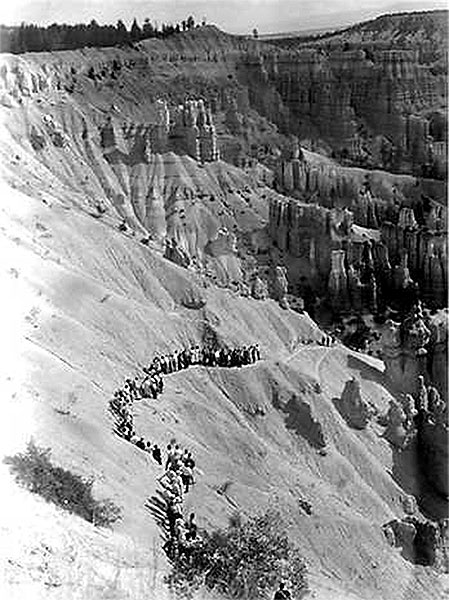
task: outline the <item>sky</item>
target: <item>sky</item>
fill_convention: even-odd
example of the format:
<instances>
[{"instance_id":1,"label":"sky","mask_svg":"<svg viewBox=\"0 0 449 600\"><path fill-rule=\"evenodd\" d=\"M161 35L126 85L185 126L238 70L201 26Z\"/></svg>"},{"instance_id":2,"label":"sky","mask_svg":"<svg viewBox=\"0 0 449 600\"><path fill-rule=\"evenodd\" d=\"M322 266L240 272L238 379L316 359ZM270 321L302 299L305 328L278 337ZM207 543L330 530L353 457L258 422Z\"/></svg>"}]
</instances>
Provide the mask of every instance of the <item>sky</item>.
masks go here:
<instances>
[{"instance_id":1,"label":"sky","mask_svg":"<svg viewBox=\"0 0 449 600\"><path fill-rule=\"evenodd\" d=\"M166 22L177 22L183 20L191 13L198 22L205 16L208 23L213 23L227 32L240 34L249 33L256 27L260 33L286 32L322 28L333 28L372 18L390 12L429 10L448 7L447 0L8 0L3 0L0 5L0 23L9 24L18 24L22 21L42 24L88 22L94 18L100 23L114 23L121 18L128 26L135 16L140 24L147 16L151 21Z\"/></svg>"}]
</instances>

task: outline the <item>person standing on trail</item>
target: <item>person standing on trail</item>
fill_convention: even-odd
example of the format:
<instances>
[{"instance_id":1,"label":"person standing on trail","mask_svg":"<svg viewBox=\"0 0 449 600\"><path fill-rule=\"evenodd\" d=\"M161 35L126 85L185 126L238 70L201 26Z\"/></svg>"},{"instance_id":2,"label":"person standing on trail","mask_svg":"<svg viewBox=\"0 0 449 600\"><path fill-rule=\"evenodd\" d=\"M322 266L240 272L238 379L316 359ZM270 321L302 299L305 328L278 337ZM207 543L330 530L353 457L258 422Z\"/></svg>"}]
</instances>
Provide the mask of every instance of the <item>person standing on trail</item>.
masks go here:
<instances>
[{"instance_id":1,"label":"person standing on trail","mask_svg":"<svg viewBox=\"0 0 449 600\"><path fill-rule=\"evenodd\" d=\"M196 539L198 527L194 520L195 518L195 514L191 513L187 522L186 521L187 536L188 540L192 540Z\"/></svg>"},{"instance_id":2,"label":"person standing on trail","mask_svg":"<svg viewBox=\"0 0 449 600\"><path fill-rule=\"evenodd\" d=\"M167 447L167 458L165 468L166 472L169 469L173 459L173 453L170 443Z\"/></svg>"},{"instance_id":3,"label":"person standing on trail","mask_svg":"<svg viewBox=\"0 0 449 600\"><path fill-rule=\"evenodd\" d=\"M151 397L155 400L157 399L158 395L158 387L154 379L155 378L151 378L150 388L151 390Z\"/></svg>"},{"instance_id":4,"label":"person standing on trail","mask_svg":"<svg viewBox=\"0 0 449 600\"><path fill-rule=\"evenodd\" d=\"M172 465L176 467L176 468L180 466L182 461L182 455L181 450L178 444L176 444L173 452Z\"/></svg>"},{"instance_id":5,"label":"person standing on trail","mask_svg":"<svg viewBox=\"0 0 449 600\"><path fill-rule=\"evenodd\" d=\"M180 471L182 480L184 487L184 493L188 493L191 482L192 484L193 477L192 468L188 467L185 463L181 465Z\"/></svg>"},{"instance_id":6,"label":"person standing on trail","mask_svg":"<svg viewBox=\"0 0 449 600\"><path fill-rule=\"evenodd\" d=\"M196 464L191 452L189 452L185 460L184 461L184 465L188 472L189 476L189 487L195 484L194 472L195 464Z\"/></svg>"},{"instance_id":7,"label":"person standing on trail","mask_svg":"<svg viewBox=\"0 0 449 600\"><path fill-rule=\"evenodd\" d=\"M189 468L193 470L195 466L195 462L192 456L192 452L188 452L187 456L184 461L184 464Z\"/></svg>"},{"instance_id":8,"label":"person standing on trail","mask_svg":"<svg viewBox=\"0 0 449 600\"><path fill-rule=\"evenodd\" d=\"M156 445L153 447L152 454L152 455L155 461L160 465L162 465L162 459L161 452L160 448Z\"/></svg>"},{"instance_id":9,"label":"person standing on trail","mask_svg":"<svg viewBox=\"0 0 449 600\"><path fill-rule=\"evenodd\" d=\"M166 356L162 356L160 364L161 365L160 370L163 374L167 374L168 372L168 364Z\"/></svg>"},{"instance_id":10,"label":"person standing on trail","mask_svg":"<svg viewBox=\"0 0 449 600\"><path fill-rule=\"evenodd\" d=\"M290 592L286 589L285 588L285 583L281 582L278 589L275 594L273 600L290 600L291 596Z\"/></svg>"}]
</instances>

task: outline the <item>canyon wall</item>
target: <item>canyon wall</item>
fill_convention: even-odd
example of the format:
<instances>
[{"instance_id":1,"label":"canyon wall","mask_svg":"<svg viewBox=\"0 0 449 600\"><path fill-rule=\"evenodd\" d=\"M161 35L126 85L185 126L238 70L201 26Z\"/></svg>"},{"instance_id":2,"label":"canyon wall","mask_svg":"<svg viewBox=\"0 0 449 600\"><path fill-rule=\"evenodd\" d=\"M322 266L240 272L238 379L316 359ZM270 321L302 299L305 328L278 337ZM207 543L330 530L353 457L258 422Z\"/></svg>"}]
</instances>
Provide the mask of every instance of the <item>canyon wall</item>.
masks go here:
<instances>
[{"instance_id":1,"label":"canyon wall","mask_svg":"<svg viewBox=\"0 0 449 600\"><path fill-rule=\"evenodd\" d=\"M347 312L364 310L375 311L388 303L397 306L410 305L418 294L435 307L446 306L447 264L447 240L443 218L435 218L435 214L444 214L442 207L432 207L422 225L418 224L413 209L405 207L397 209L397 222L384 222L379 230L360 226L355 223L354 213L347 208L327 208L314 204L307 204L295 199L273 199L270 208L269 233L276 247L289 267L289 280L293 287L306 279L322 296L327 298L334 312Z\"/></svg>"},{"instance_id":2,"label":"canyon wall","mask_svg":"<svg viewBox=\"0 0 449 600\"><path fill-rule=\"evenodd\" d=\"M447 154L447 138L444 128L436 130L433 126L436 113L439 119L445 119L445 109L433 109L446 105L444 79L434 74L430 67L419 63L416 51L405 49L366 51L362 48L347 50L321 47L299 48L294 51L280 50L276 52L264 50L251 56L241 57L241 80L252 88L253 84L270 82L279 96L263 94L264 113L271 112L270 118L284 129L299 136L300 140L323 139L339 158L352 164L414 173L419 175L443 177L445 173L444 158Z\"/></svg>"},{"instance_id":3,"label":"canyon wall","mask_svg":"<svg viewBox=\"0 0 449 600\"><path fill-rule=\"evenodd\" d=\"M270 234L281 252L290 256L290 277L293 285L300 276L310 278L323 296L327 294L335 311L371 309L390 303L394 305L411 304L418 294L429 304L438 307L446 306L447 266L447 210L444 204L445 187L443 182L432 182L397 176L384 172L341 167L329 161L313 162L311 155L301 158L280 157L275 172L275 184L278 190L296 197L275 202L270 211Z\"/></svg>"}]
</instances>

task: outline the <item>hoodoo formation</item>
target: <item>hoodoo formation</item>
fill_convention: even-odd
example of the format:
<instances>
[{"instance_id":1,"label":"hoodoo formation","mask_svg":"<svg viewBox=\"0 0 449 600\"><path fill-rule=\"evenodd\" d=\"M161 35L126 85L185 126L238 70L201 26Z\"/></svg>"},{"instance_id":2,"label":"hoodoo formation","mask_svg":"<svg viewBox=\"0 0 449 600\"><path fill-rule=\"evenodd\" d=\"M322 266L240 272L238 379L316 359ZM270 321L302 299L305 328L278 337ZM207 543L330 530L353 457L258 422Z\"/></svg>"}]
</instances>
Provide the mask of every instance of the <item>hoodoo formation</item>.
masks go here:
<instances>
[{"instance_id":1,"label":"hoodoo formation","mask_svg":"<svg viewBox=\"0 0 449 600\"><path fill-rule=\"evenodd\" d=\"M392 13L336 31L311 35L239 36L187 19L177 26L100 26L2 27L0 63L1 287L4 297L1 376L5 416L0 476L6 492L0 523L2 537L0 594L2 598L239 599L285 598L327 600L436 600L449 592L447 210L447 12Z\"/></svg>"}]
</instances>

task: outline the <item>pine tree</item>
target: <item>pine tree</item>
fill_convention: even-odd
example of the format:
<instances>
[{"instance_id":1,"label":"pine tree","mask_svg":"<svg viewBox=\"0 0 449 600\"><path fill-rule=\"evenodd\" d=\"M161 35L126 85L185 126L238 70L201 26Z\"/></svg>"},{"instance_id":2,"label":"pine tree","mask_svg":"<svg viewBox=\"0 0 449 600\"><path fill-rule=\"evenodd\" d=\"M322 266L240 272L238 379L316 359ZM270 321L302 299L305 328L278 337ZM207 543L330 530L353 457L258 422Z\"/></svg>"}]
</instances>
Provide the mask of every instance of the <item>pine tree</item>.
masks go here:
<instances>
[{"instance_id":1,"label":"pine tree","mask_svg":"<svg viewBox=\"0 0 449 600\"><path fill-rule=\"evenodd\" d=\"M119 44L123 44L127 42L128 40L128 32L125 25L122 20L118 20L117 23L116 27L117 33L117 43Z\"/></svg>"},{"instance_id":2,"label":"pine tree","mask_svg":"<svg viewBox=\"0 0 449 600\"><path fill-rule=\"evenodd\" d=\"M142 39L142 32L137 22L136 18L134 18L131 28L130 34L132 42L136 42Z\"/></svg>"},{"instance_id":3,"label":"pine tree","mask_svg":"<svg viewBox=\"0 0 449 600\"><path fill-rule=\"evenodd\" d=\"M144 39L154 37L154 30L153 26L150 21L149 18L146 18L142 29L142 34Z\"/></svg>"}]
</instances>

